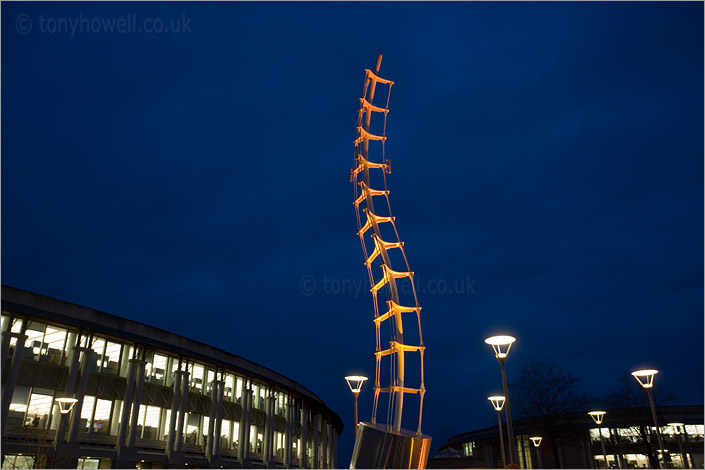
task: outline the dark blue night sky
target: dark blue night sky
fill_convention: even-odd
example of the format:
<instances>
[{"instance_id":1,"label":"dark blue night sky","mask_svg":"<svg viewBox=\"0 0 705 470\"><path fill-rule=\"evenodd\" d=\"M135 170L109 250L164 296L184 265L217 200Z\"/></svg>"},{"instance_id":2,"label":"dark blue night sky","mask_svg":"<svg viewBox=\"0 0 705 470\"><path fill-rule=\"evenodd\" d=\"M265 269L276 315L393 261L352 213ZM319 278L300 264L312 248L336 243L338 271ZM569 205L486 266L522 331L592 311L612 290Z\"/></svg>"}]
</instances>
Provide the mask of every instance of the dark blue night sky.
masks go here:
<instances>
[{"instance_id":1,"label":"dark blue night sky","mask_svg":"<svg viewBox=\"0 0 705 470\"><path fill-rule=\"evenodd\" d=\"M582 378L582 389L599 396L615 389L621 372L645 365L661 370L656 385L676 394L675 404L703 403L703 3L359 3L140 3L2 3L2 283L144 322L225 349L285 374L318 394L347 424L339 443L339 465L348 464L352 445L353 398L342 377L352 371L374 376L373 310L348 179L365 68L374 68L377 53L384 54L380 76L394 80L387 131L392 209L419 287L428 372L424 430L434 438L433 452L453 434L496 423L485 396L502 388L498 366L483 338L503 331L518 337L507 366L511 384L522 358L552 356ZM179 32L94 31L89 20L111 21L128 17ZM373 390L368 386L360 396L361 419L369 419ZM74 32L60 29L60 19L86 22ZM301 291L302 279L314 281L314 293Z\"/></svg>"}]
</instances>

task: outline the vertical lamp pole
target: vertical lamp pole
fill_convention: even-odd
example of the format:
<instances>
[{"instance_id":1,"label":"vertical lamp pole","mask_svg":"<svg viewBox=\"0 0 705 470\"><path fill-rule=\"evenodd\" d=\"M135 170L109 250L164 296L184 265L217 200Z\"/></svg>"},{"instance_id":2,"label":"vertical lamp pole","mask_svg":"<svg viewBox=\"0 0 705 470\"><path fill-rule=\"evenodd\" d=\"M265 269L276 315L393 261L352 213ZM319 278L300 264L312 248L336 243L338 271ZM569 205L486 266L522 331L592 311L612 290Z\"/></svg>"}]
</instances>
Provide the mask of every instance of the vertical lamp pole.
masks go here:
<instances>
[{"instance_id":1,"label":"vertical lamp pole","mask_svg":"<svg viewBox=\"0 0 705 470\"><path fill-rule=\"evenodd\" d=\"M539 469L543 469L542 458L541 453L539 447L541 443L542 439L542 437L535 436L537 437L529 437L532 442L532 443L536 449L536 453L538 457L538 461Z\"/></svg>"},{"instance_id":2,"label":"vertical lamp pole","mask_svg":"<svg viewBox=\"0 0 705 470\"><path fill-rule=\"evenodd\" d=\"M684 423L668 423L667 426L671 426L674 430L678 443L682 461L683 461L683 468L687 469L691 468L690 467L687 454L684 451L681 435L680 428L682 426L684 426Z\"/></svg>"},{"instance_id":3,"label":"vertical lamp pole","mask_svg":"<svg viewBox=\"0 0 705 470\"><path fill-rule=\"evenodd\" d=\"M485 339L485 343L491 345L500 364L501 368L504 395L506 398L506 411L508 435L509 455L509 463L516 463L515 454L515 450L513 430L510 407L510 403L506 378L505 363L507 356L511 346L517 339L511 336L501 335L490 337Z\"/></svg>"},{"instance_id":4,"label":"vertical lamp pole","mask_svg":"<svg viewBox=\"0 0 705 470\"><path fill-rule=\"evenodd\" d=\"M61 415L61 420L59 424L59 429L65 430L65 426L66 418L78 400L76 398L66 397L55 399L59 407L59 411ZM57 439L55 451L55 456L52 463L52 468L56 468L57 453L61 457L60 449L64 439L64 435L62 431L59 439ZM66 466L62 460L60 467Z\"/></svg>"},{"instance_id":5,"label":"vertical lamp pole","mask_svg":"<svg viewBox=\"0 0 705 470\"><path fill-rule=\"evenodd\" d=\"M361 390L363 383L369 378L362 376L346 376L345 379L354 395L355 409L355 437L357 432L358 420L358 396Z\"/></svg>"},{"instance_id":6,"label":"vertical lamp pole","mask_svg":"<svg viewBox=\"0 0 705 470\"><path fill-rule=\"evenodd\" d=\"M643 388L647 391L657 436L659 447L663 452L664 468L669 468L669 456L664 445L658 422L656 410L651 391L653 387L654 377L658 372L658 370L649 369L647 370L639 370L631 373L637 380Z\"/></svg>"},{"instance_id":7,"label":"vertical lamp pole","mask_svg":"<svg viewBox=\"0 0 705 470\"><path fill-rule=\"evenodd\" d=\"M592 411L588 413L594 421L598 426L598 431L600 436L601 446L606 468L609 468L606 451L605 448L604 439L602 434L600 425L602 424L604 416L607 413L604 411Z\"/></svg>"},{"instance_id":8,"label":"vertical lamp pole","mask_svg":"<svg viewBox=\"0 0 705 470\"><path fill-rule=\"evenodd\" d=\"M504 443L502 426L501 421L501 412L503 408L505 401L505 396L491 396L487 399L491 401L494 408L497 413L498 419L498 426L501 448L501 467L507 466L506 455Z\"/></svg>"}]
</instances>

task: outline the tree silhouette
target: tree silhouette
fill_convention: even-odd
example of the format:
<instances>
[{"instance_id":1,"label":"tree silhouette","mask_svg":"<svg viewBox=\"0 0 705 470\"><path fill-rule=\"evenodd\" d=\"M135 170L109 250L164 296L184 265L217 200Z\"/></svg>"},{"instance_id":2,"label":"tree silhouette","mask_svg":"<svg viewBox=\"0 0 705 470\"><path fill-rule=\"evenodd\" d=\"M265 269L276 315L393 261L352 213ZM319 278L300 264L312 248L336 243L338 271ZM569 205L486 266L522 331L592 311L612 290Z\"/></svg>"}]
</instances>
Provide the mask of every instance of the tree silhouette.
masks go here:
<instances>
[{"instance_id":1,"label":"tree silhouette","mask_svg":"<svg viewBox=\"0 0 705 470\"><path fill-rule=\"evenodd\" d=\"M581 392L579 388L580 379L574 376L564 366L560 366L549 359L538 359L531 357L521 363L518 382L513 384L509 387L512 408L516 410L517 417L528 419L535 430L540 433L552 451L555 467L561 465L558 452L559 444L559 438L563 443L579 437L578 433L566 431L575 418L573 413L584 409L590 400L589 396Z\"/></svg>"}]
</instances>

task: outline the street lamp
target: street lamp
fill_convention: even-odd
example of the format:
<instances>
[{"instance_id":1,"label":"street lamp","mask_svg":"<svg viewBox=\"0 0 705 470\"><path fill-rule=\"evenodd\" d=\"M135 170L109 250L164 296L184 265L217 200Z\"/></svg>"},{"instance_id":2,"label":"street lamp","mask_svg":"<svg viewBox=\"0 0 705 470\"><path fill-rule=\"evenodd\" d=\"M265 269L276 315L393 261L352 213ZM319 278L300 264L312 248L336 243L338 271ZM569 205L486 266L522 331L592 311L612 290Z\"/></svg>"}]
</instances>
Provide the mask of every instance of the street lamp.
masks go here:
<instances>
[{"instance_id":1,"label":"street lamp","mask_svg":"<svg viewBox=\"0 0 705 470\"><path fill-rule=\"evenodd\" d=\"M500 335L486 338L484 343L491 345L500 364L501 368L504 395L506 398L506 411L508 435L509 455L510 463L515 463L515 458L514 439L509 397L505 369L505 363L507 356L512 344L517 340L513 336Z\"/></svg>"},{"instance_id":2,"label":"street lamp","mask_svg":"<svg viewBox=\"0 0 705 470\"><path fill-rule=\"evenodd\" d=\"M600 425L602 424L604 417L606 413L605 411L592 411L588 413L594 421L598 426L598 431L600 438L603 456L605 461L606 468L609 468L607 456L605 448L604 439L602 434Z\"/></svg>"},{"instance_id":3,"label":"street lamp","mask_svg":"<svg viewBox=\"0 0 705 470\"><path fill-rule=\"evenodd\" d=\"M65 434L66 418L78 400L76 398L68 397L55 398L55 402L58 404L61 417L57 433L57 438L55 442L54 456L51 463L51 468L56 468L57 464L57 459L59 459L58 464L63 467L62 463L63 445Z\"/></svg>"},{"instance_id":4,"label":"street lamp","mask_svg":"<svg viewBox=\"0 0 705 470\"><path fill-rule=\"evenodd\" d=\"M651 391L653 387L654 377L658 372L658 370L650 369L646 369L644 370L638 370L631 373L640 384L647 392L650 404L653 419L656 430L657 437L660 449L665 449L658 422L656 410ZM669 455L667 453L663 453L664 461L664 466L668 468Z\"/></svg>"},{"instance_id":5,"label":"street lamp","mask_svg":"<svg viewBox=\"0 0 705 470\"><path fill-rule=\"evenodd\" d=\"M55 400L59 406L59 410L62 415L65 415L69 413L75 404L78 400L75 398L63 397L65 398L56 398Z\"/></svg>"},{"instance_id":6,"label":"street lamp","mask_svg":"<svg viewBox=\"0 0 705 470\"><path fill-rule=\"evenodd\" d=\"M368 380L368 378L363 376L346 376L345 379L350 388L354 395L355 407L355 436L356 436L358 421L358 403L357 399L364 381Z\"/></svg>"},{"instance_id":7,"label":"street lamp","mask_svg":"<svg viewBox=\"0 0 705 470\"><path fill-rule=\"evenodd\" d=\"M504 443L503 436L503 432L501 422L501 412L503 408L505 401L505 396L491 396L487 398L492 403L493 407L497 413L498 419L498 426L501 446L502 466L503 468L506 464L506 456Z\"/></svg>"},{"instance_id":8,"label":"street lamp","mask_svg":"<svg viewBox=\"0 0 705 470\"><path fill-rule=\"evenodd\" d=\"M680 429L681 426L684 426L684 423L668 423L667 426L671 426L674 430L678 443L681 457L685 469L689 469L690 467L687 454L684 452L683 447Z\"/></svg>"},{"instance_id":9,"label":"street lamp","mask_svg":"<svg viewBox=\"0 0 705 470\"><path fill-rule=\"evenodd\" d=\"M542 439L542 437L534 436L536 437L530 437L529 439L531 440L533 445L536 449L536 453L538 457L539 470L543 468L541 452L540 453L539 447L541 443Z\"/></svg>"}]
</instances>

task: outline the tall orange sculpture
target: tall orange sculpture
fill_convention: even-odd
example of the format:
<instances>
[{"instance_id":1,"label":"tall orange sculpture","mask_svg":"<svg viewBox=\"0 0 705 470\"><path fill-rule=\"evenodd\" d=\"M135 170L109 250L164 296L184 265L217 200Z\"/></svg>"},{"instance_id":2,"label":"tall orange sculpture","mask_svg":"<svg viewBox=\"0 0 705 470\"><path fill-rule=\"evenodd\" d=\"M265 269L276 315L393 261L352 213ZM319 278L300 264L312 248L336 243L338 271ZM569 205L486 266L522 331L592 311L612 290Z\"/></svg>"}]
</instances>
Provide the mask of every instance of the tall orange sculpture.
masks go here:
<instances>
[{"instance_id":1,"label":"tall orange sculpture","mask_svg":"<svg viewBox=\"0 0 705 470\"><path fill-rule=\"evenodd\" d=\"M374 400L371 423L359 423L351 468L425 468L431 439L421 433L423 402L425 392L423 362L425 350L421 332L420 311L414 279L392 214L386 177L390 172L390 163L385 154L386 127L392 81L379 77L382 56L379 54L374 72L366 68L365 80L358 113L357 136L355 142L355 167L350 171L355 190L354 204L357 217L359 235L370 281L374 307L374 321L376 333ZM418 427L415 433L402 428L404 395L418 395ZM419 385L410 388L405 382L406 353L417 354ZM415 345L405 341L404 331L405 317L407 325L412 317L415 321L414 329L418 326ZM381 394L388 394L386 424L378 423L377 418ZM378 85L386 86L388 93L385 107L377 106L374 100ZM389 358L389 381L382 384L382 362ZM383 342L382 326L389 326L389 340ZM399 252L397 266L392 266L393 251ZM375 134L371 128L373 124L382 132ZM372 152L370 142L375 142L376 151ZM403 302L400 298L400 294L407 294Z\"/></svg>"}]
</instances>

